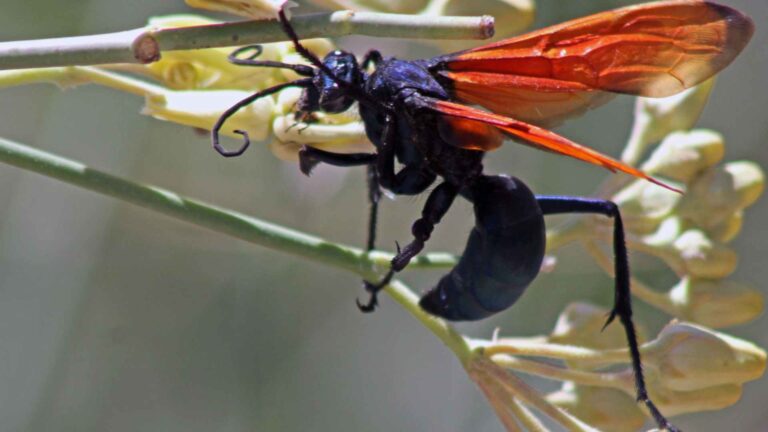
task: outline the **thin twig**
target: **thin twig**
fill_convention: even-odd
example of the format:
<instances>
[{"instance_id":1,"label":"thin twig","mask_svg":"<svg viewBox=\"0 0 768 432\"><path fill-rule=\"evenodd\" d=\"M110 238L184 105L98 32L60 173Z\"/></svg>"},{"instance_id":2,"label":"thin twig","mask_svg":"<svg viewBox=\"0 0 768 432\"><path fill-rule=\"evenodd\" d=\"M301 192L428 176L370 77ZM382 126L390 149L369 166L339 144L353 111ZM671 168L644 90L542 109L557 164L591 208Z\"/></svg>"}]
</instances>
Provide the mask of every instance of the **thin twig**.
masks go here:
<instances>
[{"instance_id":1,"label":"thin twig","mask_svg":"<svg viewBox=\"0 0 768 432\"><path fill-rule=\"evenodd\" d=\"M219 232L266 247L308 258L312 260L352 271L366 277L375 277L375 266L385 267L393 255L381 252L367 254L361 249L328 241L323 239L251 217L232 210L221 208L181 196L174 192L154 186L140 184L90 168L83 164L2 138L0 138L0 161L125 201ZM455 258L447 254L428 254L414 260L411 265L415 268L452 266L456 263Z\"/></svg>"},{"instance_id":2,"label":"thin twig","mask_svg":"<svg viewBox=\"0 0 768 432\"><path fill-rule=\"evenodd\" d=\"M0 69L10 69L118 63L149 63L159 59L164 50L184 50L283 41L288 39L276 20L260 20L215 24L180 28L158 29L145 28L105 34L0 43ZM294 16L292 23L300 37L305 38L346 36L353 34L380 37L439 39L486 39L493 35L493 18L489 16L471 17L443 17L345 11Z\"/></svg>"}]
</instances>

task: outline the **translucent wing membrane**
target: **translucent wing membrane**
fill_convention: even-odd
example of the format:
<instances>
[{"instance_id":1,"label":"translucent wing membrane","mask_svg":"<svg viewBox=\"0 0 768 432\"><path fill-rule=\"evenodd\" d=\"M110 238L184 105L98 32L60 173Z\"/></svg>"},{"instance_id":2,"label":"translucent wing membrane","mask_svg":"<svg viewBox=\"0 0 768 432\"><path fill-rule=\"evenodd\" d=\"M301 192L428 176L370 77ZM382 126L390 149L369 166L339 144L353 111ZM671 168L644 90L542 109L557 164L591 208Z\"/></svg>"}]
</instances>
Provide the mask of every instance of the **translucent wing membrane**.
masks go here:
<instances>
[{"instance_id":1,"label":"translucent wing membrane","mask_svg":"<svg viewBox=\"0 0 768 432\"><path fill-rule=\"evenodd\" d=\"M603 103L610 98L609 92L654 97L669 96L702 82L727 66L744 47L753 33L753 24L748 17L729 7L703 1L689 0L651 3L609 11L567 22L517 37L447 56L434 68L436 72L449 80L456 98L462 102L480 105L496 112L539 125L553 125Z\"/></svg>"}]
</instances>

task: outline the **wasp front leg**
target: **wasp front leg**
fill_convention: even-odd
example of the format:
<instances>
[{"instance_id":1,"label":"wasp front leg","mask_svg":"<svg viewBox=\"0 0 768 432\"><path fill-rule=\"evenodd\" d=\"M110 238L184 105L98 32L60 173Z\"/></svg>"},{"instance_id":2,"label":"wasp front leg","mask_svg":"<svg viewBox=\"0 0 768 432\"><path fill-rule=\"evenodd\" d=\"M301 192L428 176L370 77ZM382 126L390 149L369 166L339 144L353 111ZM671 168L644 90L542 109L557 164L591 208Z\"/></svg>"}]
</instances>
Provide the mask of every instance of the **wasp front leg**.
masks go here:
<instances>
[{"instance_id":1,"label":"wasp front leg","mask_svg":"<svg viewBox=\"0 0 768 432\"><path fill-rule=\"evenodd\" d=\"M342 167L367 166L368 197L370 205L368 228L368 238L366 243L368 252L375 247L376 228L378 216L378 205L381 194L379 184L378 175L375 164L378 158L377 153L349 153L347 154L330 152L309 146L304 146L299 152L299 159L300 169L305 175L309 176L316 165L322 162L333 166Z\"/></svg>"},{"instance_id":2,"label":"wasp front leg","mask_svg":"<svg viewBox=\"0 0 768 432\"><path fill-rule=\"evenodd\" d=\"M303 146L298 155L300 168L302 173L309 176L316 165L321 162L330 165L340 167L349 167L370 165L377 161L377 153L334 153L308 146Z\"/></svg>"},{"instance_id":3,"label":"wasp front leg","mask_svg":"<svg viewBox=\"0 0 768 432\"><path fill-rule=\"evenodd\" d=\"M377 293L390 282L395 273L400 271L406 267L412 259L422 251L434 228L448 211L459 192L459 188L451 183L443 182L431 192L422 211L422 216L412 226L413 241L400 250L398 246L398 252L391 261L390 269L383 279L376 284L365 282L365 288L370 294L370 298L367 304L363 305L358 302L358 307L365 312L373 311L377 303Z\"/></svg>"}]
</instances>

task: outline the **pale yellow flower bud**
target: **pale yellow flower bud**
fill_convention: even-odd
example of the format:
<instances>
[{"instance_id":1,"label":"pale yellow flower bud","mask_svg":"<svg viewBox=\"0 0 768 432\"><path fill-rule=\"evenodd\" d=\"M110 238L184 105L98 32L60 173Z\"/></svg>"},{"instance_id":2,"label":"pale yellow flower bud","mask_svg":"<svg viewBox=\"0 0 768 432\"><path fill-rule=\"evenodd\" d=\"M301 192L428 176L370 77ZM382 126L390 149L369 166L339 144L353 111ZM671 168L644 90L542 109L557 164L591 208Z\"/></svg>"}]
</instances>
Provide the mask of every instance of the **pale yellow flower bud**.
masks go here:
<instances>
[{"instance_id":1,"label":"pale yellow flower bud","mask_svg":"<svg viewBox=\"0 0 768 432\"><path fill-rule=\"evenodd\" d=\"M603 328L610 311L588 303L576 302L568 305L560 314L554 329L548 337L549 342L595 349L606 349L621 348L626 345L626 337L622 327L614 325ZM641 342L645 339L645 332L638 327L638 337Z\"/></svg>"},{"instance_id":2,"label":"pale yellow flower bud","mask_svg":"<svg viewBox=\"0 0 768 432\"><path fill-rule=\"evenodd\" d=\"M203 129L210 130L224 111L240 100L250 95L249 92L233 90L191 91L176 91L168 90L161 96L147 97L143 112L156 118ZM260 99L240 110L228 120L222 129L221 134L241 139L240 135L235 134L231 131L238 129L248 132L251 139L255 141L265 139L269 133L270 122L274 103L272 98L267 97Z\"/></svg>"},{"instance_id":3,"label":"pale yellow flower bud","mask_svg":"<svg viewBox=\"0 0 768 432\"><path fill-rule=\"evenodd\" d=\"M754 203L763 191L765 178L763 172L756 163L743 161L745 162L733 162L705 171L692 182L686 195L681 201L679 207L679 213L705 229L716 227L731 218L732 214Z\"/></svg>"},{"instance_id":4,"label":"pale yellow flower bud","mask_svg":"<svg viewBox=\"0 0 768 432\"><path fill-rule=\"evenodd\" d=\"M707 230L712 239L725 243L729 242L735 238L741 230L743 223L743 211L739 210L731 214L726 220L714 225Z\"/></svg>"},{"instance_id":5,"label":"pale yellow flower bud","mask_svg":"<svg viewBox=\"0 0 768 432\"><path fill-rule=\"evenodd\" d=\"M716 279L728 276L735 270L738 258L735 252L726 246L707 237L703 231L692 229L683 233L674 241L673 248L677 253L675 257L666 255L681 264L686 273L694 277Z\"/></svg>"},{"instance_id":6,"label":"pale yellow flower bud","mask_svg":"<svg viewBox=\"0 0 768 432\"><path fill-rule=\"evenodd\" d=\"M228 56L234 51L234 47L193 50L177 50L164 52L159 61L141 66L139 72L147 73L171 89L241 89L248 90L265 88L285 80L281 71L277 69L239 66L229 62ZM149 28L174 28L217 23L217 21L194 15L173 15L153 18L149 22ZM288 43L262 44L262 52L258 59L280 61L280 57L287 49Z\"/></svg>"},{"instance_id":7,"label":"pale yellow flower bud","mask_svg":"<svg viewBox=\"0 0 768 432\"><path fill-rule=\"evenodd\" d=\"M756 319L762 313L764 302L763 295L757 290L741 283L725 280L707 280L685 277L669 291L669 296L677 310L677 315L687 320L714 328L719 328L737 325Z\"/></svg>"},{"instance_id":8,"label":"pale yellow flower bud","mask_svg":"<svg viewBox=\"0 0 768 432\"><path fill-rule=\"evenodd\" d=\"M759 378L764 372L766 365L766 352L748 341L739 339L692 324L673 322L663 328L655 340L643 345L643 359L647 367L655 369L663 379L658 387L676 391L689 391L713 387L740 384Z\"/></svg>"},{"instance_id":9,"label":"pale yellow flower bud","mask_svg":"<svg viewBox=\"0 0 768 432\"><path fill-rule=\"evenodd\" d=\"M615 389L576 385L571 382L564 382L561 389L548 395L547 400L555 405L565 409L583 421L600 430L620 432L636 432L645 423L647 419L632 396L628 395L620 390Z\"/></svg>"},{"instance_id":10,"label":"pale yellow flower bud","mask_svg":"<svg viewBox=\"0 0 768 432\"><path fill-rule=\"evenodd\" d=\"M311 124L298 123L293 114L283 116L277 116L273 122L273 131L276 138L270 145L274 153L283 160L297 160L297 153L303 145L307 145L324 150L338 152L373 151L367 140L362 122L354 122L339 124L309 123Z\"/></svg>"},{"instance_id":11,"label":"pale yellow flower bud","mask_svg":"<svg viewBox=\"0 0 768 432\"><path fill-rule=\"evenodd\" d=\"M653 379L648 380L650 395L663 413L668 416L674 416L689 413L705 411L714 411L723 409L736 403L740 399L742 392L742 385L730 384L707 387L691 391L677 391L666 388L660 387L658 383L658 379L653 375Z\"/></svg>"},{"instance_id":12,"label":"pale yellow flower bud","mask_svg":"<svg viewBox=\"0 0 768 432\"><path fill-rule=\"evenodd\" d=\"M612 200L619 205L627 230L639 234L649 234L658 229L660 223L674 212L681 198L681 195L667 189L659 187L646 181L634 181L615 195Z\"/></svg>"},{"instance_id":13,"label":"pale yellow flower bud","mask_svg":"<svg viewBox=\"0 0 768 432\"><path fill-rule=\"evenodd\" d=\"M278 93L275 111L278 115L273 119L273 131L276 138L270 144L271 151L282 160L296 161L298 152L304 144L325 150L344 153L353 152L371 152L375 150L367 139L364 126L360 120L354 108L340 114L329 114L320 112L314 113L314 121L309 123L297 123L294 113L296 104L302 93L302 89L290 88Z\"/></svg>"},{"instance_id":14,"label":"pale yellow flower bud","mask_svg":"<svg viewBox=\"0 0 768 432\"><path fill-rule=\"evenodd\" d=\"M669 134L655 150L643 165L642 170L647 173L666 177L686 183L701 170L717 163L723 158L725 145L721 135L711 130L698 129L687 132L677 132Z\"/></svg>"}]
</instances>

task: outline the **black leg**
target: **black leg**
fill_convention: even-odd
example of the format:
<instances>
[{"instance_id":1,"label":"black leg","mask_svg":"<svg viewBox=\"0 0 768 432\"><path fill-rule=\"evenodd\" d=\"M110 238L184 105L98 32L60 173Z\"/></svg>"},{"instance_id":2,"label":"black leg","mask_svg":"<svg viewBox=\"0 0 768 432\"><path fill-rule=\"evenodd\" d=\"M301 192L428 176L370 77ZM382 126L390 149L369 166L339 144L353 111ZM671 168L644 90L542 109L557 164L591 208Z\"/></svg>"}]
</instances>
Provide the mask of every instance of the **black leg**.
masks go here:
<instances>
[{"instance_id":1,"label":"black leg","mask_svg":"<svg viewBox=\"0 0 768 432\"><path fill-rule=\"evenodd\" d=\"M376 168L378 173L381 186L399 195L413 195L421 193L427 189L436 180L436 175L429 169L425 163L407 165L396 173L394 169L395 165L395 151L397 143L396 122L392 116L387 115L385 119L382 135L381 144L378 150L378 157L376 163Z\"/></svg>"},{"instance_id":2,"label":"black leg","mask_svg":"<svg viewBox=\"0 0 768 432\"><path fill-rule=\"evenodd\" d=\"M227 150L219 143L219 132L226 120L242 108L263 97L268 96L289 87L308 87L312 85L312 78L304 78L295 81L279 84L256 93L255 93L240 101L225 111L219 118L212 129L211 133L213 146L216 151L223 156L228 157L240 156L250 145L250 141L247 132L240 130L235 130L234 132L243 136L244 140L243 144L239 149L232 151Z\"/></svg>"},{"instance_id":3,"label":"black leg","mask_svg":"<svg viewBox=\"0 0 768 432\"><path fill-rule=\"evenodd\" d=\"M606 200L575 197L551 196L536 196L537 200L544 215L568 213L592 213L601 214L614 219L613 247L614 251L615 275L615 292L614 305L610 315L605 325L609 324L618 316L625 330L630 352L638 401L644 403L660 428L672 431L679 431L661 413L648 396L642 369L641 357L635 328L632 319L630 284L630 272L623 223L618 206L613 202Z\"/></svg>"},{"instance_id":4,"label":"black leg","mask_svg":"<svg viewBox=\"0 0 768 432\"><path fill-rule=\"evenodd\" d=\"M361 64L362 69L365 70L372 64L376 66L383 60L383 56L381 54L378 50L373 49L367 52L362 61Z\"/></svg>"},{"instance_id":5,"label":"black leg","mask_svg":"<svg viewBox=\"0 0 768 432\"><path fill-rule=\"evenodd\" d=\"M370 206L369 213L368 229L366 246L366 250L369 251L375 249L378 216L378 205L381 197L381 193L378 176L375 165L369 164L367 170L368 197Z\"/></svg>"},{"instance_id":6,"label":"black leg","mask_svg":"<svg viewBox=\"0 0 768 432\"><path fill-rule=\"evenodd\" d=\"M370 312L374 310L377 304L377 293L390 282L394 274L405 268L413 257L419 254L430 237L435 225L439 222L449 209L459 192L459 187L445 181L431 192L422 211L422 217L412 224L413 241L407 245L401 250L398 246L398 252L391 262L391 268L382 280L375 284L366 282L365 287L370 294L369 302L365 305L358 303L358 307L365 312Z\"/></svg>"},{"instance_id":7,"label":"black leg","mask_svg":"<svg viewBox=\"0 0 768 432\"><path fill-rule=\"evenodd\" d=\"M374 163L377 159L377 154L373 153L334 153L308 146L304 146L299 152L299 157L300 169L305 175L309 176L313 168L320 162L335 166L342 167L348 167L370 165Z\"/></svg>"}]
</instances>

